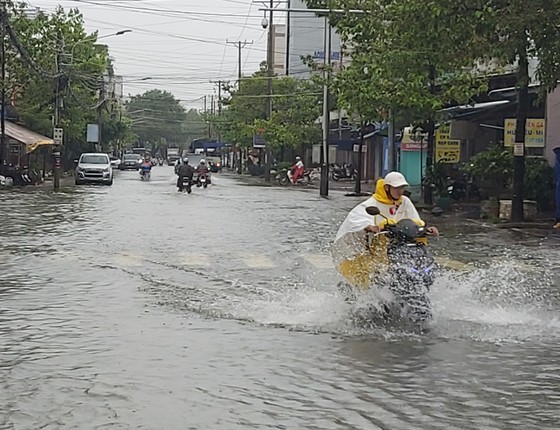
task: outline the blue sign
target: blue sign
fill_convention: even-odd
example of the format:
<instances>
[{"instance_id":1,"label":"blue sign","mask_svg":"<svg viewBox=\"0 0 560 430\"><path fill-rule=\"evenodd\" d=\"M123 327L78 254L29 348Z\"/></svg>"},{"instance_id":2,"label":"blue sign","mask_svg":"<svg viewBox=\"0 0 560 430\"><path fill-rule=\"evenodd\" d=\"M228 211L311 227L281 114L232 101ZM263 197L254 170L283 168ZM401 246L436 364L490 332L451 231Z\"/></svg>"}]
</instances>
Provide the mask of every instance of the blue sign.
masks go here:
<instances>
[{"instance_id":1,"label":"blue sign","mask_svg":"<svg viewBox=\"0 0 560 430\"><path fill-rule=\"evenodd\" d=\"M325 59L325 52L326 51L323 50L319 51L315 51L313 55L314 60L315 59ZM339 61L341 57L341 53L338 51L331 51L331 57L330 59L334 61Z\"/></svg>"}]
</instances>

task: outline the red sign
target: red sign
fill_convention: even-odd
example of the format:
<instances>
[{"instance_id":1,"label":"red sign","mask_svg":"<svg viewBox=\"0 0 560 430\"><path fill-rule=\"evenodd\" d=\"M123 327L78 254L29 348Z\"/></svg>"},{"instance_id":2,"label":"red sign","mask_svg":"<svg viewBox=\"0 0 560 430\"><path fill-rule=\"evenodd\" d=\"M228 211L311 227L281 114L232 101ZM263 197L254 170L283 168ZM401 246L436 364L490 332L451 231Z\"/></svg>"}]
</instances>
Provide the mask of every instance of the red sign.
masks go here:
<instances>
[{"instance_id":1,"label":"red sign","mask_svg":"<svg viewBox=\"0 0 560 430\"><path fill-rule=\"evenodd\" d=\"M401 143L401 151L427 151L427 143L413 142L409 142L411 143Z\"/></svg>"}]
</instances>

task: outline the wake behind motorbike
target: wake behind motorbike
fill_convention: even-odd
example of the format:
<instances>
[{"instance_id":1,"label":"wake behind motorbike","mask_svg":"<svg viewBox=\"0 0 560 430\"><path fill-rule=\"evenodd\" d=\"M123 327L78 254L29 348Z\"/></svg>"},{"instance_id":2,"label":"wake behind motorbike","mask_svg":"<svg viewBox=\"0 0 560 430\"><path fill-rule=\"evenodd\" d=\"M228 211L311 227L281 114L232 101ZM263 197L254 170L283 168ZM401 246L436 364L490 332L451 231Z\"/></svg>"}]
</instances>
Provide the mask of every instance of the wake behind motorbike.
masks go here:
<instances>
[{"instance_id":1,"label":"wake behind motorbike","mask_svg":"<svg viewBox=\"0 0 560 430\"><path fill-rule=\"evenodd\" d=\"M428 249L427 244L428 230L424 225L420 225L411 219L405 219L395 222L387 219L387 223L376 236L387 235L387 253L389 269L387 285L394 299L382 304L383 313L382 318L389 322L406 322L420 325L432 319L432 306L428 295L434 280L435 261ZM380 215L379 208L371 206L366 208L367 213L371 215Z\"/></svg>"}]
</instances>

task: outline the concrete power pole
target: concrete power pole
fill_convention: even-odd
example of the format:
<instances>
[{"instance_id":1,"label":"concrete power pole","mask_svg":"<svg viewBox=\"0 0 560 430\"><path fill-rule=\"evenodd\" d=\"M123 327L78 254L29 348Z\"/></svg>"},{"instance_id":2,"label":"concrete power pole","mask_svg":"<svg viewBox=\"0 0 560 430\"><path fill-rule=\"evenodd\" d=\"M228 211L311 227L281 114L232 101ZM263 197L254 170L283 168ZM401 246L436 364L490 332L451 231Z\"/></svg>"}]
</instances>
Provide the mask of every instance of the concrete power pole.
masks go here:
<instances>
[{"instance_id":1,"label":"concrete power pole","mask_svg":"<svg viewBox=\"0 0 560 430\"><path fill-rule=\"evenodd\" d=\"M0 166L5 160L9 160L9 150L6 145L7 141L5 131L5 116L6 110L5 106L6 98L6 87L5 83L6 79L6 49L5 45L6 27L5 29L6 21L6 13L5 0L1 0L1 19L0 23L1 27L1 48L0 46L1 54L1 90L1 101L0 124L1 139L0 142Z\"/></svg>"},{"instance_id":2,"label":"concrete power pole","mask_svg":"<svg viewBox=\"0 0 560 430\"><path fill-rule=\"evenodd\" d=\"M272 113L272 101L273 87L272 83L273 73L273 59L274 37L273 16L274 0L270 0L269 23L267 49L267 92L266 115L266 119L270 120ZM265 168L264 177L266 182L270 182L271 154L269 142L267 141L265 151Z\"/></svg>"},{"instance_id":3,"label":"concrete power pole","mask_svg":"<svg viewBox=\"0 0 560 430\"><path fill-rule=\"evenodd\" d=\"M237 47L238 51L238 91L240 90L242 75L242 50L245 46L253 44L253 41L249 42L245 41L240 41L234 42L226 41L226 43ZM240 147L237 153L237 159L236 165L238 174L242 174L242 151Z\"/></svg>"},{"instance_id":4,"label":"concrete power pole","mask_svg":"<svg viewBox=\"0 0 560 430\"><path fill-rule=\"evenodd\" d=\"M63 103L61 95L61 80L62 76L60 70L61 56L62 58L63 43L62 36L59 32L57 40L57 49L55 59L55 77L56 81L55 86L55 99L54 116L53 139L55 143L53 154L54 159L53 166L54 179L53 181L54 191L59 190L60 186L61 149L63 142L63 130L60 126L60 109Z\"/></svg>"}]
</instances>

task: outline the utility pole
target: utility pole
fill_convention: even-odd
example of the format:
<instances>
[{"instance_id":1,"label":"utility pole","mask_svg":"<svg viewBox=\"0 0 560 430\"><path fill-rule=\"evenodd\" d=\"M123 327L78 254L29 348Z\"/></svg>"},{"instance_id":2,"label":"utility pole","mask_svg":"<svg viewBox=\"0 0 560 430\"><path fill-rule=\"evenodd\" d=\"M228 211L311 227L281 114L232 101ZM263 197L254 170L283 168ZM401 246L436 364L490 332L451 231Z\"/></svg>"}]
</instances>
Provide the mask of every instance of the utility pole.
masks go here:
<instances>
[{"instance_id":1,"label":"utility pole","mask_svg":"<svg viewBox=\"0 0 560 430\"><path fill-rule=\"evenodd\" d=\"M272 84L273 70L273 58L274 36L273 16L274 0L270 0L269 23L267 50L267 92L266 115L267 120L271 120L272 110L272 100L273 88ZM266 182L270 182L271 178L270 172L271 164L271 159L270 143L266 141L265 154L265 168L264 177Z\"/></svg>"},{"instance_id":2,"label":"utility pole","mask_svg":"<svg viewBox=\"0 0 560 430\"><path fill-rule=\"evenodd\" d=\"M291 4L291 0L287 0L287 6L288 12L287 10L286 25L285 35L286 45L285 70L285 75L289 77L290 59L290 54L291 56L290 48L291 26L291 19L290 12Z\"/></svg>"},{"instance_id":3,"label":"utility pole","mask_svg":"<svg viewBox=\"0 0 560 430\"><path fill-rule=\"evenodd\" d=\"M245 40L246 41L235 41L237 42L231 41L231 42L226 40L226 44L229 44L235 46L238 50L238 88L239 90L240 81L242 77L242 50L245 46L254 44L253 43L253 41L249 42Z\"/></svg>"},{"instance_id":4,"label":"utility pole","mask_svg":"<svg viewBox=\"0 0 560 430\"><path fill-rule=\"evenodd\" d=\"M55 191L59 190L60 186L61 149L63 142L63 130L60 126L60 108L62 107L61 88L61 78L60 67L63 45L62 35L59 32L57 39L57 49L55 59L55 77L56 81L55 86L55 103L54 116L53 139L55 143L53 150L53 155L54 159L53 166L54 179L53 183Z\"/></svg>"},{"instance_id":5,"label":"utility pole","mask_svg":"<svg viewBox=\"0 0 560 430\"><path fill-rule=\"evenodd\" d=\"M329 167L328 146L330 122L329 89L330 71L327 69L330 67L331 49L331 27L327 16L325 16L324 64L323 73L324 84L323 95L323 136L322 155L321 159L322 163L321 168L320 196L327 197L329 189Z\"/></svg>"},{"instance_id":6,"label":"utility pole","mask_svg":"<svg viewBox=\"0 0 560 430\"><path fill-rule=\"evenodd\" d=\"M213 81L211 79L210 83L212 83L218 86L218 95L217 106L218 116L222 117L221 116L222 112L222 99L221 95L222 85L225 82L221 80L215 81ZM221 141L221 135L219 127L218 128L218 140Z\"/></svg>"},{"instance_id":7,"label":"utility pole","mask_svg":"<svg viewBox=\"0 0 560 430\"><path fill-rule=\"evenodd\" d=\"M0 88L1 95L0 130L1 134L0 147L0 165L2 165L5 159L9 159L9 150L7 150L6 146L7 141L5 131L5 114L6 110L5 106L6 98L6 55L5 39L6 33L6 14L5 1L1 0L1 41L0 54L1 52L1 90Z\"/></svg>"},{"instance_id":8,"label":"utility pole","mask_svg":"<svg viewBox=\"0 0 560 430\"><path fill-rule=\"evenodd\" d=\"M97 110L98 135L98 140L97 144L99 147L98 151L102 151L103 146L102 138L103 126L102 122L103 116L103 111L105 103L105 80L104 75L99 93L100 101Z\"/></svg>"},{"instance_id":9,"label":"utility pole","mask_svg":"<svg viewBox=\"0 0 560 430\"><path fill-rule=\"evenodd\" d=\"M240 41L234 42L226 41L226 44L230 44L237 47L238 51L238 77L237 88L239 92L241 87L242 71L242 50L245 46L253 44L253 41L249 42L245 41ZM242 173L242 151L240 147L237 153L237 161L236 165L237 169L237 173L241 175Z\"/></svg>"}]
</instances>

